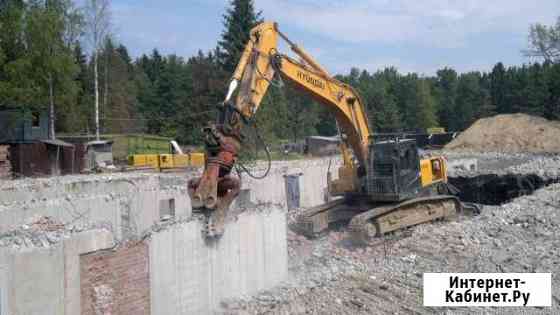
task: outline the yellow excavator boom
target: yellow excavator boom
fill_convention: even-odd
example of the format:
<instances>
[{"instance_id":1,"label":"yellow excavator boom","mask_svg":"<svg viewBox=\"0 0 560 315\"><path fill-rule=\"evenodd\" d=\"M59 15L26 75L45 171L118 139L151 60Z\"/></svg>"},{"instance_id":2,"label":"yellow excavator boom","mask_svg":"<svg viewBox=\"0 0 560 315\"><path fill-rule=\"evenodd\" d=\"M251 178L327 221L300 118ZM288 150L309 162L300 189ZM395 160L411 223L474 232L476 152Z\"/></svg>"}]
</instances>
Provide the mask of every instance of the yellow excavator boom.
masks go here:
<instances>
[{"instance_id":1,"label":"yellow excavator boom","mask_svg":"<svg viewBox=\"0 0 560 315\"><path fill-rule=\"evenodd\" d=\"M235 104L236 108L247 118L251 118L258 109L276 73L310 96L315 100L329 107L334 114L335 118L355 156L361 165L365 165L367 159L370 129L364 104L357 92L350 86L334 78L309 55L301 48L288 39L284 34L279 31L276 23L266 22L257 26L251 31L250 40L244 51L232 78L226 99L227 103L235 90L239 85L239 90ZM297 61L277 51L277 43L279 37L285 40L289 45L291 49L302 61ZM352 163L347 150L343 148L344 162Z\"/></svg>"}]
</instances>

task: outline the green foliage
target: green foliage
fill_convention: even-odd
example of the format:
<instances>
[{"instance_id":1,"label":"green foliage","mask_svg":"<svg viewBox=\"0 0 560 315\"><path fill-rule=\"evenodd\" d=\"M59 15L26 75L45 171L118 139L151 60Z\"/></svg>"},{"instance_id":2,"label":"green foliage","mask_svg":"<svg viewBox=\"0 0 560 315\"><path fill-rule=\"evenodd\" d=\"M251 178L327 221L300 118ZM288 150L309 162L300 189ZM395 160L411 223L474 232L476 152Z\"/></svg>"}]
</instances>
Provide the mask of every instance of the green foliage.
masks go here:
<instances>
[{"instance_id":1,"label":"green foliage","mask_svg":"<svg viewBox=\"0 0 560 315\"><path fill-rule=\"evenodd\" d=\"M527 102L525 107L520 108L521 111L526 112L530 114L539 116L543 116L545 111L545 105L549 98L549 89L547 85L546 75L545 73L546 69L539 64L535 64L529 68L528 81L524 91L527 98Z\"/></svg>"},{"instance_id":2,"label":"green foliage","mask_svg":"<svg viewBox=\"0 0 560 315\"><path fill-rule=\"evenodd\" d=\"M456 125L456 116L455 114L458 82L457 71L447 67L437 71L436 83L435 84L436 96L439 101L439 106L437 114L440 124L445 127L454 129Z\"/></svg>"},{"instance_id":3,"label":"green foliage","mask_svg":"<svg viewBox=\"0 0 560 315\"><path fill-rule=\"evenodd\" d=\"M125 46L113 40L106 40L98 52L102 128L104 133L149 133L174 138L185 144L202 145L202 127L215 118L217 105L223 100L229 78L249 37L250 31L262 18L255 12L253 0L231 0L224 18L224 30L215 50L184 58L173 54L163 56L157 49L133 59ZM560 67L554 51L560 24L553 27L533 26L532 31L532 49L538 48L548 62L508 67L498 62L489 73L473 72L460 74L448 67L438 70L435 76L425 77L413 73L401 74L394 66L370 72L354 68L336 78L351 85L359 92L367 112L371 129L376 132L435 127L440 126L452 131L465 129L477 119L500 113L523 112L552 119L560 119ZM54 93L53 99L57 113L57 127L59 131L77 133L93 133L93 64L90 56L86 56L77 40L84 30L83 19L70 0L0 0L0 106L26 106L44 109L50 102L50 87ZM255 118L260 133L268 144L300 141L310 135L332 136L338 134L332 111L289 86L272 85L264 99Z\"/></svg>"},{"instance_id":4,"label":"green foliage","mask_svg":"<svg viewBox=\"0 0 560 315\"><path fill-rule=\"evenodd\" d=\"M529 39L530 47L525 53L526 55L531 56L541 57L547 62L560 62L560 16L559 16L555 25L549 26L543 25L539 23L530 26L529 33Z\"/></svg>"},{"instance_id":5,"label":"green foliage","mask_svg":"<svg viewBox=\"0 0 560 315\"><path fill-rule=\"evenodd\" d=\"M560 119L560 63L552 65L547 69L547 75L546 77L547 81L547 85L549 89L549 98L545 105L545 111L544 116L549 119Z\"/></svg>"},{"instance_id":6,"label":"green foliage","mask_svg":"<svg viewBox=\"0 0 560 315\"><path fill-rule=\"evenodd\" d=\"M57 117L58 121L57 128L66 132L71 132L75 133L84 132L91 128L93 131L93 123L93 101L92 96L93 92L93 88L88 67L88 61L86 56L84 53L80 44L76 44L73 51L73 57L77 67L78 71L74 79L77 92L73 106L69 106L63 111L59 111Z\"/></svg>"},{"instance_id":7,"label":"green foliage","mask_svg":"<svg viewBox=\"0 0 560 315\"><path fill-rule=\"evenodd\" d=\"M230 6L223 17L224 30L221 37L222 37L218 44L219 48L218 57L220 64L226 72L231 73L234 71L243 50L249 39L250 31L256 25L261 22L260 12L255 12L253 0L230 0Z\"/></svg>"},{"instance_id":8,"label":"green foliage","mask_svg":"<svg viewBox=\"0 0 560 315\"><path fill-rule=\"evenodd\" d=\"M127 49L122 45L116 46L109 38L105 43L105 45L98 55L100 63L99 64L101 93L102 99L101 113L103 130L106 133L124 133L141 132L141 124L137 121L132 120L136 112L137 87L134 83L134 70Z\"/></svg>"},{"instance_id":9,"label":"green foliage","mask_svg":"<svg viewBox=\"0 0 560 315\"><path fill-rule=\"evenodd\" d=\"M34 101L35 82L32 76L32 66L30 60L26 55L27 49L26 50L25 35L26 31L25 24L25 15L28 8L27 4L22 1L2 1L2 10L0 10L0 49L2 52L2 62L0 62L0 105L7 106L16 106L19 104L28 104Z\"/></svg>"},{"instance_id":10,"label":"green foliage","mask_svg":"<svg viewBox=\"0 0 560 315\"><path fill-rule=\"evenodd\" d=\"M431 91L428 81L423 79L417 80L416 95L416 105L414 109L416 113L415 125L420 128L425 129L432 127L439 125L438 124L436 116L436 101Z\"/></svg>"},{"instance_id":11,"label":"green foliage","mask_svg":"<svg viewBox=\"0 0 560 315\"><path fill-rule=\"evenodd\" d=\"M503 113L507 113L511 112L511 104L506 101L506 83L507 81L505 68L503 64L500 62L494 66L492 71L490 75L490 83L491 95L492 103L496 105L498 112Z\"/></svg>"},{"instance_id":12,"label":"green foliage","mask_svg":"<svg viewBox=\"0 0 560 315\"><path fill-rule=\"evenodd\" d=\"M46 1L32 0L26 1L6 0L1 2L0 19L0 51L2 51L0 59L0 105L13 107L24 106L30 110L37 109L43 109L50 105L54 111L64 112L71 107L75 100L78 90L75 80L75 76L78 71L73 55L73 49L75 37L71 36L70 29L76 29L79 21L79 14L74 8L70 0L54 0Z\"/></svg>"},{"instance_id":13,"label":"green foliage","mask_svg":"<svg viewBox=\"0 0 560 315\"><path fill-rule=\"evenodd\" d=\"M28 30L27 35L28 50L27 54L30 59L33 69L33 75L37 83L40 93L35 100L39 105L48 104L50 100L49 89L52 83L54 90L54 103L57 111L64 111L73 104L77 93L77 89L74 79L78 69L73 56L72 43L65 42L65 34L68 27L65 17L66 13L71 7L71 2L67 0L52 0L47 2L41 1L29 1L30 7L27 23Z\"/></svg>"},{"instance_id":14,"label":"green foliage","mask_svg":"<svg viewBox=\"0 0 560 315\"><path fill-rule=\"evenodd\" d=\"M481 104L480 95L480 78L478 73L468 73L459 75L458 82L455 118L454 120L459 130L460 129L465 129L474 121L475 113L475 107Z\"/></svg>"}]
</instances>

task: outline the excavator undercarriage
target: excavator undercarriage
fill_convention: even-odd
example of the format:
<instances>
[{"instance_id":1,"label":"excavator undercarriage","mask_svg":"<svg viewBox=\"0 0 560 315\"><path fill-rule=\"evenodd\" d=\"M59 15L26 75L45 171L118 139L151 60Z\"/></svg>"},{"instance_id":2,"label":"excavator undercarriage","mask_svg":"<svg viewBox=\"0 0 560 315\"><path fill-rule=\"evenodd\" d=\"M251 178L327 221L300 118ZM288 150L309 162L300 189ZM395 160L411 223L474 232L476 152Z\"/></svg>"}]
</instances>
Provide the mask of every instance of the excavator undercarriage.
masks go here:
<instances>
[{"instance_id":1,"label":"excavator undercarriage","mask_svg":"<svg viewBox=\"0 0 560 315\"><path fill-rule=\"evenodd\" d=\"M393 231L432 221L447 219L452 219L459 213L463 212L464 208L461 203L456 197L448 195L437 195L435 196L416 198L396 204L346 204L344 199L337 200L305 211L297 218L297 222L294 228L299 232L309 237L316 237L328 228L330 224L341 221L349 222L348 226L352 240L359 244L367 244L374 238Z\"/></svg>"}]
</instances>

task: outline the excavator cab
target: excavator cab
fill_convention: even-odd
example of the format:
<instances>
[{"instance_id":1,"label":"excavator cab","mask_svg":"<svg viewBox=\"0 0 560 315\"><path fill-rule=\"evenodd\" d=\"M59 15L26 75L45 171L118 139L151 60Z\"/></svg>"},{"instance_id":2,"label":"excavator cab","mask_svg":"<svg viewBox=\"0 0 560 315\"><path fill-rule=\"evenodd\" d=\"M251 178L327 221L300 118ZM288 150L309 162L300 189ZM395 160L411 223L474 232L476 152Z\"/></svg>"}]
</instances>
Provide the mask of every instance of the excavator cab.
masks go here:
<instances>
[{"instance_id":1,"label":"excavator cab","mask_svg":"<svg viewBox=\"0 0 560 315\"><path fill-rule=\"evenodd\" d=\"M420 160L417 146L415 141L408 139L404 140L400 139L391 140L376 142L369 146L370 153L368 160L367 183L366 182L367 193L373 201L390 202L399 202L417 196L422 187L420 175Z\"/></svg>"}]
</instances>

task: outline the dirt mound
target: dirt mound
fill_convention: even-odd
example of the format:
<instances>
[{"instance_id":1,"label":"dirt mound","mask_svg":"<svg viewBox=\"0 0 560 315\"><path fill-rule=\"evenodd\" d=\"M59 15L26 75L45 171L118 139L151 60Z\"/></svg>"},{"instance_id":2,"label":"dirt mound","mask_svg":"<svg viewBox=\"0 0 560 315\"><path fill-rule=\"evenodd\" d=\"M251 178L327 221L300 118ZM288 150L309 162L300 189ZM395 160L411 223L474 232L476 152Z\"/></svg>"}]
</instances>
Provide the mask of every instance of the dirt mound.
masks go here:
<instances>
[{"instance_id":1,"label":"dirt mound","mask_svg":"<svg viewBox=\"0 0 560 315\"><path fill-rule=\"evenodd\" d=\"M472 126L462 133L454 140L444 147L445 149L452 150L462 150L484 152L492 151L499 152L508 152L512 153L521 152L525 152L540 153L544 152L553 153L560 153L560 123L547 120L543 118L522 114L504 114L478 120Z\"/></svg>"}]
</instances>

